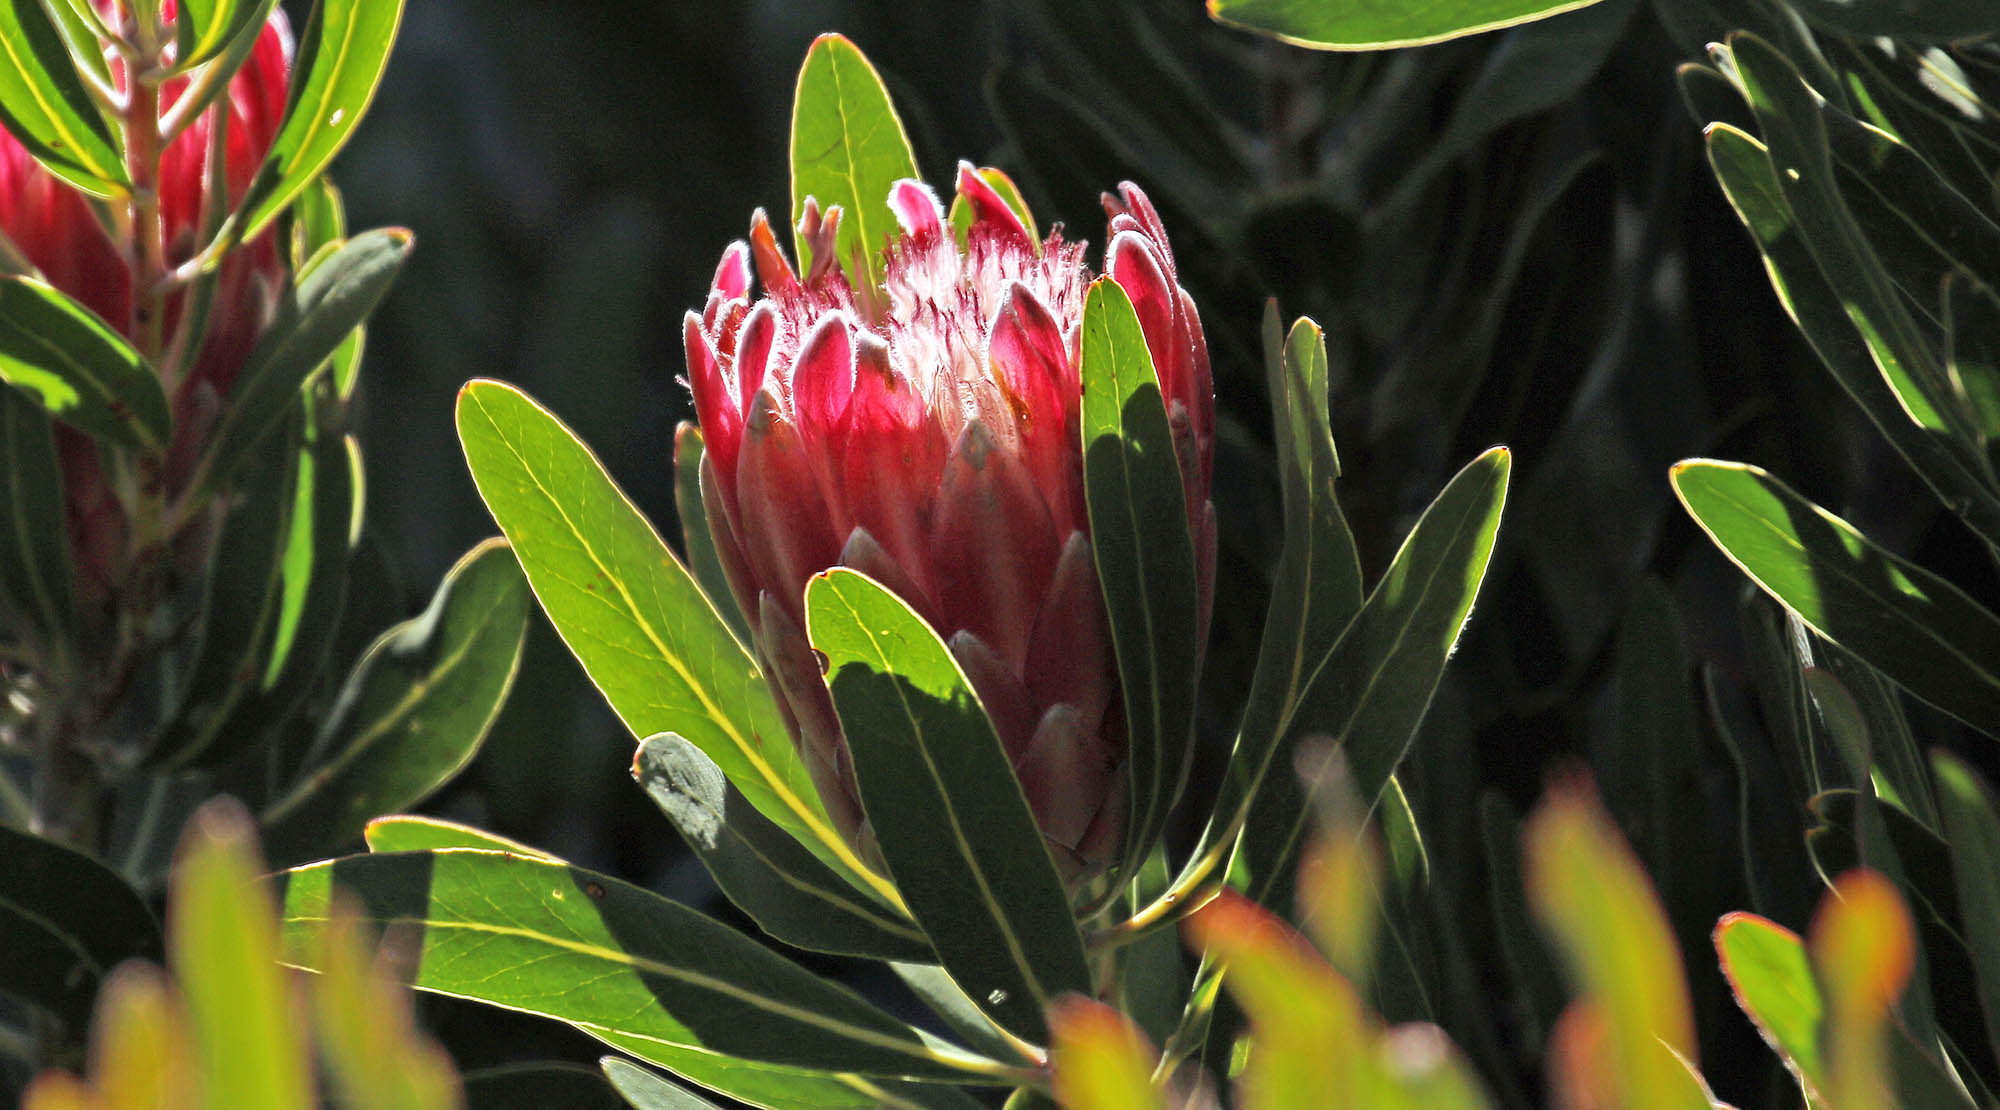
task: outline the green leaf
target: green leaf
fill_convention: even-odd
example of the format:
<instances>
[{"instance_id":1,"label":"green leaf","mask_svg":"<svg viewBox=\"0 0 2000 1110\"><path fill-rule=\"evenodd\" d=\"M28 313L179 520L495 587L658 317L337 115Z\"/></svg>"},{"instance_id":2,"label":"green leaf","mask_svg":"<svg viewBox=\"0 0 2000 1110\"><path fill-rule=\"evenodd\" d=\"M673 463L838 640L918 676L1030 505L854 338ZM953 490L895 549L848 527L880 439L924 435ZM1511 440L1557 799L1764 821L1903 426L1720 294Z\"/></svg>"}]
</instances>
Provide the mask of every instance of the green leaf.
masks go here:
<instances>
[{"instance_id":1,"label":"green leaf","mask_svg":"<svg viewBox=\"0 0 2000 1110\"><path fill-rule=\"evenodd\" d=\"M0 625L19 619L21 629L37 629L44 640L59 642L69 634L74 622L74 599L67 545L62 472L50 421L38 407L12 391L0 387Z\"/></svg>"},{"instance_id":2,"label":"green leaf","mask_svg":"<svg viewBox=\"0 0 2000 1110\"><path fill-rule=\"evenodd\" d=\"M174 873L169 903L168 939L171 965L187 1006L203 1081L203 1100L211 1105L303 1110L312 1104L310 1059L295 1012L289 976L279 962L278 930L268 892L258 881L263 869L255 848L254 826L238 804L226 799L203 806L189 822Z\"/></svg>"},{"instance_id":3,"label":"green leaf","mask_svg":"<svg viewBox=\"0 0 2000 1110\"><path fill-rule=\"evenodd\" d=\"M855 288L866 291L879 288L883 276L881 256L897 227L887 198L895 180L919 177L909 140L877 71L857 47L842 35L825 33L814 41L800 72L794 101L790 150L792 211L796 222L808 197L816 198L822 212L836 204L844 210L837 231L836 251ZM814 261L804 232L795 236L800 273L808 272Z\"/></svg>"},{"instance_id":4,"label":"green leaf","mask_svg":"<svg viewBox=\"0 0 2000 1110\"><path fill-rule=\"evenodd\" d=\"M1959 920L1949 923L1961 931L1973 963L1976 989L1991 1049L2000 1055L2000 824L1991 790L1967 764L1940 749L1931 756L1958 895Z\"/></svg>"},{"instance_id":5,"label":"green leaf","mask_svg":"<svg viewBox=\"0 0 2000 1110\"><path fill-rule=\"evenodd\" d=\"M369 851L380 853L405 852L449 848L470 848L502 851L555 861L555 856L502 836L459 823L424 815L395 815L369 820L363 832Z\"/></svg>"},{"instance_id":6,"label":"green leaf","mask_svg":"<svg viewBox=\"0 0 2000 1110\"><path fill-rule=\"evenodd\" d=\"M605 1077L633 1110L714 1110L715 1104L637 1065L618 1057L606 1056L599 1061Z\"/></svg>"},{"instance_id":7,"label":"green leaf","mask_svg":"<svg viewBox=\"0 0 2000 1110\"><path fill-rule=\"evenodd\" d=\"M1781 301L1830 372L1897 451L1946 504L1962 515L1981 536L2000 537L2000 507L1975 463L1959 446L1916 423L1888 381L1843 304L1843 295L1824 277L1810 252L1766 150L1757 141L1731 127L1716 125L1707 130L1710 165L1734 207L1764 254L1767 272Z\"/></svg>"},{"instance_id":8,"label":"green leaf","mask_svg":"<svg viewBox=\"0 0 2000 1110\"><path fill-rule=\"evenodd\" d=\"M57 26L51 20L41 0L0 0L0 123L39 162L59 179L97 197L121 196L129 186L119 141L90 95Z\"/></svg>"},{"instance_id":9,"label":"green leaf","mask_svg":"<svg viewBox=\"0 0 2000 1110\"><path fill-rule=\"evenodd\" d=\"M464 1073L465 1106L489 1110L545 1110L553 1106L566 1110L623 1110L626 1105L601 1069L564 1061L547 1060L518 1062L470 1070Z\"/></svg>"},{"instance_id":10,"label":"green leaf","mask_svg":"<svg viewBox=\"0 0 2000 1110\"><path fill-rule=\"evenodd\" d=\"M1688 460L1675 465L1670 478L1684 506L1720 549L1761 587L1821 635L1847 649L1915 695L1998 739L2000 732L2000 621L1952 584L1876 546L1846 522L1824 511L1763 471L1750 466L1711 460Z\"/></svg>"},{"instance_id":11,"label":"green leaf","mask_svg":"<svg viewBox=\"0 0 2000 1110\"><path fill-rule=\"evenodd\" d=\"M1295 45L1328 50L1375 50L1427 44L1531 22L1592 4L1597 0L1440 0L1419 4L1382 3L1377 0L1207 0L1211 16L1224 23L1268 34Z\"/></svg>"},{"instance_id":12,"label":"green leaf","mask_svg":"<svg viewBox=\"0 0 2000 1110\"><path fill-rule=\"evenodd\" d=\"M936 1047L845 988L823 981L725 925L627 883L550 860L489 851L446 850L358 856L297 868L286 874L284 922L289 952L308 955L328 916L334 884L360 898L370 923L409 929L421 940L414 987L570 1022L593 1035L617 1036L634 1044L696 1049L776 1064L882 1075L961 1079L960 1066L978 1067L981 1061Z\"/></svg>"},{"instance_id":13,"label":"green leaf","mask_svg":"<svg viewBox=\"0 0 2000 1110\"><path fill-rule=\"evenodd\" d=\"M1168 1102L1152 1081L1158 1055L1145 1036L1124 1014L1091 998L1073 995L1058 999L1049 1017L1053 1035L1049 1060L1057 1099L1062 1105L1097 1110L1164 1110Z\"/></svg>"},{"instance_id":14,"label":"green leaf","mask_svg":"<svg viewBox=\"0 0 2000 1110\"><path fill-rule=\"evenodd\" d=\"M1940 279L1952 271L1989 285L2000 282L2000 226L1979 206L1956 191L1921 154L1885 131L1864 123L1825 103L1819 109L1844 200L1867 230L1868 245L1880 255L1891 276L1913 301L1933 313Z\"/></svg>"},{"instance_id":15,"label":"green leaf","mask_svg":"<svg viewBox=\"0 0 2000 1110\"><path fill-rule=\"evenodd\" d=\"M0 381L17 388L57 418L96 439L146 451L162 450L172 436L172 416L157 373L113 328L59 290L34 278L0 276Z\"/></svg>"},{"instance_id":16,"label":"green leaf","mask_svg":"<svg viewBox=\"0 0 2000 1110\"><path fill-rule=\"evenodd\" d=\"M2000 32L2000 13L1983 0L1788 0L1789 5L1812 21L1838 33L1858 38L1886 37L1927 41L1967 40Z\"/></svg>"},{"instance_id":17,"label":"green leaf","mask_svg":"<svg viewBox=\"0 0 2000 1110\"><path fill-rule=\"evenodd\" d=\"M832 827L755 660L733 635L684 567L583 443L535 401L504 383L476 380L462 389L456 411L460 440L482 498L513 546L537 598L563 640L635 738L673 731L701 747L761 813L799 840L820 860L888 905L896 905L893 887L865 866Z\"/></svg>"},{"instance_id":18,"label":"green leaf","mask_svg":"<svg viewBox=\"0 0 2000 1110\"><path fill-rule=\"evenodd\" d=\"M1192 754L1194 695L1202 651L1196 561L1178 456L1157 376L1136 312L1121 285L1109 278L1099 278L1086 293L1080 344L1081 412L1084 482L1094 555L1119 668L1127 732L1126 774L1130 811L1125 852L1128 867L1148 853L1186 783Z\"/></svg>"},{"instance_id":19,"label":"green leaf","mask_svg":"<svg viewBox=\"0 0 2000 1110\"><path fill-rule=\"evenodd\" d=\"M384 73L404 7L403 0L316 0L293 65L293 91L283 124L238 214L237 241L250 242L323 172L350 135L369 104Z\"/></svg>"},{"instance_id":20,"label":"green leaf","mask_svg":"<svg viewBox=\"0 0 2000 1110\"><path fill-rule=\"evenodd\" d=\"M779 1067L706 1051L645 1042L612 1034L599 1034L600 1039L670 1071L688 1082L764 1110L880 1110L884 1107L913 1108L917 1110L976 1110L984 1105L954 1086L867 1078L856 1074Z\"/></svg>"},{"instance_id":21,"label":"green leaf","mask_svg":"<svg viewBox=\"0 0 2000 1110\"><path fill-rule=\"evenodd\" d=\"M326 716L314 749L328 754L324 763L308 762L308 775L263 814L271 854L282 861L346 845L361 836L370 818L419 803L469 764L503 705L519 667L531 604L525 580L504 541L490 540L474 547L451 568L425 612L383 633L360 659Z\"/></svg>"},{"instance_id":22,"label":"green leaf","mask_svg":"<svg viewBox=\"0 0 2000 1110\"><path fill-rule=\"evenodd\" d=\"M713 486L714 478L702 479L707 470L704 439L698 427L690 422L683 422L676 428L674 458L675 503L683 534L688 565L706 598L727 623L739 642L746 645L752 642L750 630L727 580L707 516L704 486Z\"/></svg>"},{"instance_id":23,"label":"green leaf","mask_svg":"<svg viewBox=\"0 0 2000 1110\"><path fill-rule=\"evenodd\" d=\"M1277 751L1289 755L1305 736L1326 736L1347 761L1355 790L1364 808L1374 805L1410 744L1470 613L1491 554L1506 501L1512 459L1506 448L1495 447L1468 464L1425 511L1360 610L1331 645L1313 646L1294 710L1279 726ZM1267 822L1260 806L1253 809L1242 848L1254 866L1251 896L1258 899L1293 863L1310 816L1304 807L1288 807Z\"/></svg>"},{"instance_id":24,"label":"green leaf","mask_svg":"<svg viewBox=\"0 0 2000 1110\"><path fill-rule=\"evenodd\" d=\"M180 0L175 21L176 49L173 71L184 73L216 56L246 31L261 30L276 0Z\"/></svg>"},{"instance_id":25,"label":"green leaf","mask_svg":"<svg viewBox=\"0 0 2000 1110\"><path fill-rule=\"evenodd\" d=\"M951 652L917 613L887 589L858 572L834 568L809 581L805 598L808 637L828 662L828 686L851 752L861 800L898 888L956 983L1004 1026L1033 1041L1047 1040L1044 1009L1063 990L1088 992L1091 982L1080 939L1060 878L997 734Z\"/></svg>"},{"instance_id":26,"label":"green leaf","mask_svg":"<svg viewBox=\"0 0 2000 1110\"><path fill-rule=\"evenodd\" d=\"M31 1001L60 1017L74 1033L87 1025L98 984L115 965L131 957L157 957L161 945L159 927L145 903L122 878L92 858L41 837L0 825L0 902L0 949L8 953L0 963L0 991Z\"/></svg>"},{"instance_id":27,"label":"green leaf","mask_svg":"<svg viewBox=\"0 0 2000 1110\"><path fill-rule=\"evenodd\" d=\"M382 300L409 255L413 238L408 230L391 228L366 231L346 242L303 276L281 299L277 318L249 355L231 399L227 418L218 432L202 480L212 486L229 479L246 454L281 421L298 396L301 385L333 355Z\"/></svg>"},{"instance_id":28,"label":"green leaf","mask_svg":"<svg viewBox=\"0 0 2000 1110\"><path fill-rule=\"evenodd\" d=\"M696 745L669 732L640 742L632 773L701 860L724 894L773 938L807 950L885 959L922 960L930 958L930 944L920 930L862 897L793 839L750 806L717 766Z\"/></svg>"},{"instance_id":29,"label":"green leaf","mask_svg":"<svg viewBox=\"0 0 2000 1110\"><path fill-rule=\"evenodd\" d=\"M1825 1008L1802 940L1792 931L1754 914L1737 912L1724 915L1714 931L1714 941L1724 975L1737 1002L1800 1085L1810 1103L1819 1101L1826 1076L1819 1043Z\"/></svg>"},{"instance_id":30,"label":"green leaf","mask_svg":"<svg viewBox=\"0 0 2000 1110\"><path fill-rule=\"evenodd\" d=\"M2000 440L2000 292L1955 277L1945 284L1943 322L1948 341L1947 364L1952 381L1967 395L1991 458L1994 444Z\"/></svg>"}]
</instances>

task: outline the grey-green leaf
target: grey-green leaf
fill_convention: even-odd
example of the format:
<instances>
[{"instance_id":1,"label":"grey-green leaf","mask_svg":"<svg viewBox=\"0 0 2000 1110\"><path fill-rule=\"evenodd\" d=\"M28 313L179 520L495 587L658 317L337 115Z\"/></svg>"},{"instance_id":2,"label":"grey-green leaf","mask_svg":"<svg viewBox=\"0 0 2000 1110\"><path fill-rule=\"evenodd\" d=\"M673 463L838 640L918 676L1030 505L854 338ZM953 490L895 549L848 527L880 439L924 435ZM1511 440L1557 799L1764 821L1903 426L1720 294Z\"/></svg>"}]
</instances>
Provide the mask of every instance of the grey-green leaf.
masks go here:
<instances>
[{"instance_id":1,"label":"grey-green leaf","mask_svg":"<svg viewBox=\"0 0 2000 1110\"><path fill-rule=\"evenodd\" d=\"M1079 933L1049 851L992 724L950 651L918 614L890 591L858 572L835 568L811 579L805 596L808 637L828 661L828 686L850 748L861 799L886 861L912 913L930 937L941 963L964 990L1001 1024L1032 1041L1047 1041L1044 1008L1063 991L1089 992L1090 980Z\"/></svg>"},{"instance_id":2,"label":"grey-green leaf","mask_svg":"<svg viewBox=\"0 0 2000 1110\"><path fill-rule=\"evenodd\" d=\"M1684 506L1720 549L1761 587L1821 635L1849 650L1915 695L1992 736L2000 739L2000 620L1946 580L1875 545L1851 525L1816 506L1764 471L1744 464L1696 459L1676 464L1671 482Z\"/></svg>"},{"instance_id":3,"label":"grey-green leaf","mask_svg":"<svg viewBox=\"0 0 2000 1110\"><path fill-rule=\"evenodd\" d=\"M749 804L718 767L700 748L674 733L666 733L643 740L633 763L634 776L701 860L724 894L773 938L809 950L882 959L919 960L930 958L930 945L920 930L865 898Z\"/></svg>"},{"instance_id":4,"label":"grey-green leaf","mask_svg":"<svg viewBox=\"0 0 2000 1110\"><path fill-rule=\"evenodd\" d=\"M14 387L59 419L96 439L142 450L162 450L171 437L172 421L167 399L157 374L118 332L74 300L48 284L30 277L0 277L0 381Z\"/></svg>"},{"instance_id":5,"label":"grey-green leaf","mask_svg":"<svg viewBox=\"0 0 2000 1110\"><path fill-rule=\"evenodd\" d=\"M355 895L371 925L408 930L420 946L413 986L569 1022L588 1032L790 1066L882 1075L954 1079L981 1061L929 1045L915 1032L848 990L814 976L724 924L626 883L550 860L489 851L448 851L359 855L286 872L283 919L288 951L307 959L326 923L335 884Z\"/></svg>"},{"instance_id":6,"label":"grey-green leaf","mask_svg":"<svg viewBox=\"0 0 2000 1110\"><path fill-rule=\"evenodd\" d=\"M32 1002L59 1016L78 1034L87 1026L98 982L113 966L130 957L157 957L161 941L158 924L140 897L117 875L92 858L38 836L0 825L0 917L0 979L0 990Z\"/></svg>"},{"instance_id":7,"label":"grey-green leaf","mask_svg":"<svg viewBox=\"0 0 2000 1110\"><path fill-rule=\"evenodd\" d=\"M716 1110L716 1104L638 1065L619 1057L605 1056L599 1061L605 1077L628 1105L636 1110Z\"/></svg>"},{"instance_id":8,"label":"grey-green leaf","mask_svg":"<svg viewBox=\"0 0 2000 1110\"><path fill-rule=\"evenodd\" d=\"M505 541L490 540L474 547L450 570L424 613L382 633L357 664L328 713L315 748L326 753L325 762L307 766L307 776L264 814L266 846L275 861L303 858L359 839L369 818L417 804L458 773L472 759L505 702L519 665L531 605L526 583Z\"/></svg>"}]
</instances>

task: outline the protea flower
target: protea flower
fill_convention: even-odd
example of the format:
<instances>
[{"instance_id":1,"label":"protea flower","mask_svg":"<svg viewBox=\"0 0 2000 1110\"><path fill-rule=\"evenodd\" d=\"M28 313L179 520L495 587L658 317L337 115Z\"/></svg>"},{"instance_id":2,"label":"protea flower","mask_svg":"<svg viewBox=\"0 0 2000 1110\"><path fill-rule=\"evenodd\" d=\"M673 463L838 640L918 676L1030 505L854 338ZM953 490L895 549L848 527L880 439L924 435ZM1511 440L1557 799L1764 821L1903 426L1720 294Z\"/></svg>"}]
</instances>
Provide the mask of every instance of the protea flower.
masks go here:
<instances>
[{"instance_id":1,"label":"protea flower","mask_svg":"<svg viewBox=\"0 0 2000 1110\"><path fill-rule=\"evenodd\" d=\"M761 210L748 238L725 251L705 307L684 322L690 381L707 448L701 473L704 507L734 594L754 628L756 645L831 816L864 851L872 846L838 721L802 624L803 591L812 574L839 564L871 575L913 605L947 642L992 718L1047 841L1072 880L1108 862L1121 847L1125 734L1116 669L1091 549L1079 444L1079 330L1087 281L1083 244L1065 242L1059 231L1038 243L977 170L962 164L956 186L974 219L961 241L946 223L934 193L919 181L898 181L888 199L902 230L888 247L882 288L857 290L834 259L839 212L807 201L802 225L814 262L803 278L786 261ZM1214 404L1205 340L1193 300L1178 286L1173 256L1153 205L1129 182L1103 201L1110 218L1105 268L1134 301L1168 402L1201 572L1204 630L1216 541L1209 489ZM753 264L764 295L751 297Z\"/></svg>"},{"instance_id":2,"label":"protea flower","mask_svg":"<svg viewBox=\"0 0 2000 1110\"><path fill-rule=\"evenodd\" d=\"M136 334L131 245L116 240L85 197L43 170L13 137L0 128L0 232L41 276L132 339ZM269 232L231 252L219 269L213 305L200 349L183 352L175 396L176 440L170 449L169 471L185 469L204 438L219 396L225 394L270 316L284 268L274 233ZM244 65L231 80L226 101L228 121L224 144L229 202L240 201L274 140L286 106L293 40L284 14L275 8ZM100 474L93 446L81 435L64 430L61 438L72 539L81 560L85 592L96 595L113 574L124 537L122 513ZM211 129L221 114L213 107L184 128L162 151L159 180L159 210L167 265L185 263L199 248ZM183 76L164 83L160 99L163 113L177 101L190 83ZM168 300L163 329L171 337L180 322L182 297L178 293ZM163 5L170 27L176 10L174 0ZM124 85L123 62L114 65L114 79ZM110 16L112 5L98 4Z\"/></svg>"}]
</instances>

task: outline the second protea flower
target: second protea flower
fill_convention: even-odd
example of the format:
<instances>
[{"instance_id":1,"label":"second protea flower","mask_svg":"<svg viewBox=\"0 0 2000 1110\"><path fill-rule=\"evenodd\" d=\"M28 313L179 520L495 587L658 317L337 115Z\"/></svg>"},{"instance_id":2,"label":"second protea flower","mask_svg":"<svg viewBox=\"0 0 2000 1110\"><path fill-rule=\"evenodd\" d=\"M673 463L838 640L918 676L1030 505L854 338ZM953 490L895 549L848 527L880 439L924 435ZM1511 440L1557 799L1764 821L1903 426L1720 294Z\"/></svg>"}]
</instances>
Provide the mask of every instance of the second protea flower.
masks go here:
<instances>
[{"instance_id":1,"label":"second protea flower","mask_svg":"<svg viewBox=\"0 0 2000 1110\"><path fill-rule=\"evenodd\" d=\"M811 575L838 564L867 573L905 598L945 639L991 716L1045 837L1066 873L1076 878L1114 859L1123 836L1125 733L1117 674L1091 549L1079 437L1079 328L1088 280L1083 246L1054 234L1039 242L978 171L962 164L957 189L972 218L957 236L931 191L919 181L898 181L888 198L902 231L887 248L882 289L856 289L835 259L839 211L807 201L802 226L813 260L802 276L784 258L761 211L749 239L725 252L704 310L687 314L685 339L691 386L707 446L701 479L706 514L728 577L825 804L844 833L866 849L870 839L838 719L803 628L802 593ZM1176 433L1200 574L1204 632L1216 532L1208 499L1214 402L1205 340L1193 302L1178 285L1172 253L1153 205L1129 182L1104 201L1110 218L1104 268L1135 303ZM764 295L752 298L752 268Z\"/></svg>"}]
</instances>

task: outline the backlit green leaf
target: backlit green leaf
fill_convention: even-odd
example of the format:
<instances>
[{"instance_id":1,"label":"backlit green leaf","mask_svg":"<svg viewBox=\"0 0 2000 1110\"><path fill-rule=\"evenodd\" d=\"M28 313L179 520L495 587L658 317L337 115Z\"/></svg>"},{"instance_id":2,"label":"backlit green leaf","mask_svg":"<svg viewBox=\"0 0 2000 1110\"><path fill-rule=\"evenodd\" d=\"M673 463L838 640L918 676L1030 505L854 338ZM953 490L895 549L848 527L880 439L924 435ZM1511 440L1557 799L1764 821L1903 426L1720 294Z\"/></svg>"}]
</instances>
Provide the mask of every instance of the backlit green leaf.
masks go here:
<instances>
[{"instance_id":1,"label":"backlit green leaf","mask_svg":"<svg viewBox=\"0 0 2000 1110\"><path fill-rule=\"evenodd\" d=\"M119 196L129 186L119 142L85 86L59 29L51 20L41 0L0 0L0 124L51 173L77 188L100 197Z\"/></svg>"},{"instance_id":2,"label":"backlit green leaf","mask_svg":"<svg viewBox=\"0 0 2000 1110\"><path fill-rule=\"evenodd\" d=\"M1222 22L1273 35L1296 45L1331 50L1371 50L1421 45L1521 24L1590 5L1597 0L1437 0L1423 4L1386 3L1381 0L1207 0L1211 15Z\"/></svg>"},{"instance_id":3,"label":"backlit green leaf","mask_svg":"<svg viewBox=\"0 0 2000 1110\"><path fill-rule=\"evenodd\" d=\"M890 187L899 179L918 177L914 156L901 122L874 66L851 41L835 33L816 38L800 71L794 101L791 138L792 210L796 221L808 196L816 199L822 212L836 204L844 210L837 231L837 262L847 270L856 289L878 288L882 279L881 255L897 227L888 202ZM796 236L799 267L802 274L814 264L805 234Z\"/></svg>"},{"instance_id":4,"label":"backlit green leaf","mask_svg":"<svg viewBox=\"0 0 2000 1110\"><path fill-rule=\"evenodd\" d=\"M80 304L41 280L0 276L0 380L38 403L53 416L95 438L142 450L162 450L171 437L172 419L158 375L119 333Z\"/></svg>"}]
</instances>

